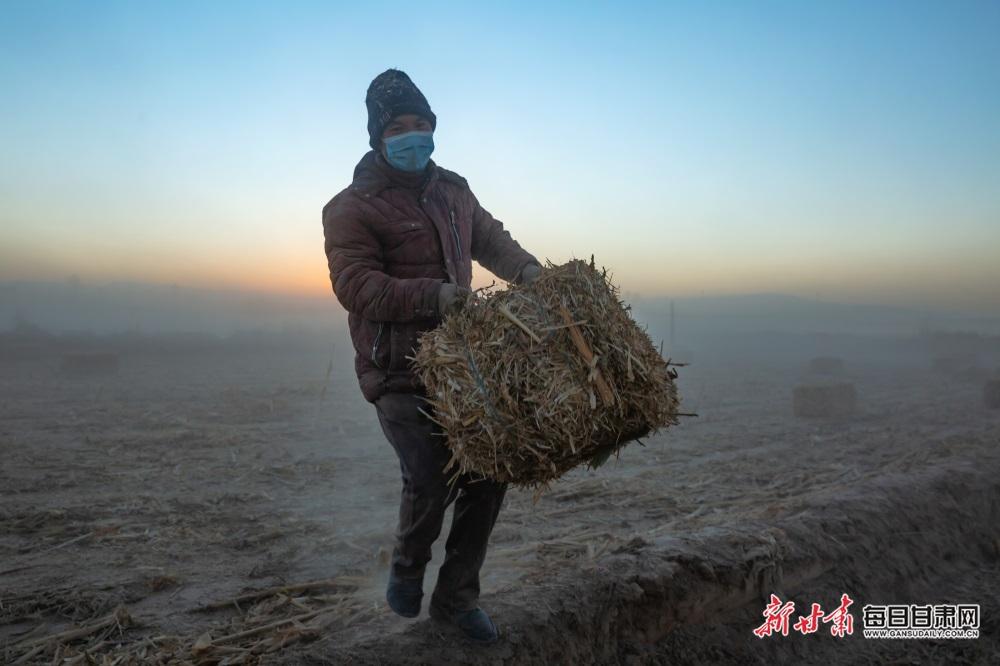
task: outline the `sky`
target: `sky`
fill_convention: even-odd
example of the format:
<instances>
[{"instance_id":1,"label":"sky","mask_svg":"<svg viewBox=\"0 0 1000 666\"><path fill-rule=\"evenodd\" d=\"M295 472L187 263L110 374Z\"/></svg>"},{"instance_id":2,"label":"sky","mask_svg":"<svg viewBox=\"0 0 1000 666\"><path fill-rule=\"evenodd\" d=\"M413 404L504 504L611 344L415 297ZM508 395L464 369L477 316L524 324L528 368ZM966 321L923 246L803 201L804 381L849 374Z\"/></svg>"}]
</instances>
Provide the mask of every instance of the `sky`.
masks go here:
<instances>
[{"instance_id":1,"label":"sky","mask_svg":"<svg viewBox=\"0 0 1000 666\"><path fill-rule=\"evenodd\" d=\"M405 69L424 92L438 117L434 161L465 176L479 199L531 253L558 262L594 254L627 293L670 296L782 293L822 299L1000 313L1000 2L389 3L0 2L0 281L77 279L89 283L130 281L314 295L331 293L322 243L321 208L350 181L354 166L368 148L364 96L371 78L390 66ZM491 280L479 269L476 284Z\"/></svg>"}]
</instances>

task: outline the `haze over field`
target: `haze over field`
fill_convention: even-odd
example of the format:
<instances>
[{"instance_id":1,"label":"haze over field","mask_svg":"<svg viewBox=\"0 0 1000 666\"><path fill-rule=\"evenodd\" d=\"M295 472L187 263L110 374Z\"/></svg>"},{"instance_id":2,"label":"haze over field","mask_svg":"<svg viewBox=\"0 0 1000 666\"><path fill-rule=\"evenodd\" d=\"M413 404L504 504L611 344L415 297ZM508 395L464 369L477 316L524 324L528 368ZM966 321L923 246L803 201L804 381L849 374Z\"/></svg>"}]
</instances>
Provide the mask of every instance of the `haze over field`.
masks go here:
<instances>
[{"instance_id":1,"label":"haze over field","mask_svg":"<svg viewBox=\"0 0 1000 666\"><path fill-rule=\"evenodd\" d=\"M841 2L419 2L21 0L0 7L0 663L305 663L410 664L1000 663L1000 38L1000 0ZM449 293L381 293L356 272L353 303L374 318L352 336L329 279L320 212L369 150L365 94L371 79L390 67L408 71L437 114L434 160L466 177L478 199L540 260L590 259L607 270L647 341L599 290L552 274L509 295L509 309L478 308L414 339L433 322L429 296L450 313ZM922 640L875 640L867 625L907 607ZM436 256L435 237L419 233L416 210L396 225L405 255ZM487 636L485 612L499 631L499 645L479 647L461 638L472 622ZM386 272L410 277L417 271L384 240ZM942 629L921 628L916 609L933 603ZM423 578L421 613L399 607ZM466 242L464 207L454 207L452 234ZM489 286L494 277L474 263L472 286Z\"/></svg>"},{"instance_id":2,"label":"haze over field","mask_svg":"<svg viewBox=\"0 0 1000 666\"><path fill-rule=\"evenodd\" d=\"M438 114L436 162L466 175L479 198L529 251L557 262L595 252L629 295L646 299L781 294L811 301L879 304L912 311L912 328L934 313L1000 316L1000 5L993 3L755 3L742 6L642 3L582 9L576 5L443 6L383 5L379 16L364 4L24 3L5 6L0 24L0 155L0 326L10 326L19 314L65 328L193 325L214 330L219 309L288 311L333 320L343 316L330 293L319 221L322 205L349 182L354 165L366 150L364 91L373 76L391 65L408 70ZM66 280L122 300L119 308L64 307ZM194 299L183 318L170 313L184 293ZM476 285L492 279L480 269Z\"/></svg>"}]
</instances>

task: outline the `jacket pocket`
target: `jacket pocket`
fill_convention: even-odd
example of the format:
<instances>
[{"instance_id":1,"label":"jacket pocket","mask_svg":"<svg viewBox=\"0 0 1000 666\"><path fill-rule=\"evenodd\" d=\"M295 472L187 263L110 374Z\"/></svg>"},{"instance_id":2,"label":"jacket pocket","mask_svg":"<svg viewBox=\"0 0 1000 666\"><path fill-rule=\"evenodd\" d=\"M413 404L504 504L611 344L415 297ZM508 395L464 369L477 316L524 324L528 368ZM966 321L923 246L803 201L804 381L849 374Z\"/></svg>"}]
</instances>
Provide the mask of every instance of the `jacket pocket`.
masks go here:
<instances>
[{"instance_id":1,"label":"jacket pocket","mask_svg":"<svg viewBox=\"0 0 1000 666\"><path fill-rule=\"evenodd\" d=\"M386 355L384 351L387 345L386 339L391 333L387 334L386 329L388 325L386 322L379 322L378 326L371 349L370 358L371 362L379 369L385 369L386 365L385 360Z\"/></svg>"}]
</instances>

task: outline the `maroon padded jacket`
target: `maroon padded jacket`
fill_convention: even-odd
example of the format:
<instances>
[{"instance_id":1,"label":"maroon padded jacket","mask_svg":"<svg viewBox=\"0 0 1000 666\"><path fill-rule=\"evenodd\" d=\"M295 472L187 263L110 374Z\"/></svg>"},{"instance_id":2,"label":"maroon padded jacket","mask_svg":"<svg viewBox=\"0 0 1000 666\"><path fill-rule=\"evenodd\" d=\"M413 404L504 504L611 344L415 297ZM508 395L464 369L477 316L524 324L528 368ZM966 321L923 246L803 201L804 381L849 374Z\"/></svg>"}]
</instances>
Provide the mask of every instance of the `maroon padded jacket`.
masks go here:
<instances>
[{"instance_id":1,"label":"maroon padded jacket","mask_svg":"<svg viewBox=\"0 0 1000 666\"><path fill-rule=\"evenodd\" d=\"M422 174L411 174L392 168L378 152L370 151L358 162L352 184L334 197L323 209L325 245L333 291L349 315L349 328L356 353L355 367L363 395L370 403L386 392L423 392L423 388L406 358L413 355L419 334L438 325L437 301L440 285L446 281L470 288L473 259L505 281L517 281L524 266L539 262L513 239L502 224L481 207L464 178L431 162Z\"/></svg>"}]
</instances>

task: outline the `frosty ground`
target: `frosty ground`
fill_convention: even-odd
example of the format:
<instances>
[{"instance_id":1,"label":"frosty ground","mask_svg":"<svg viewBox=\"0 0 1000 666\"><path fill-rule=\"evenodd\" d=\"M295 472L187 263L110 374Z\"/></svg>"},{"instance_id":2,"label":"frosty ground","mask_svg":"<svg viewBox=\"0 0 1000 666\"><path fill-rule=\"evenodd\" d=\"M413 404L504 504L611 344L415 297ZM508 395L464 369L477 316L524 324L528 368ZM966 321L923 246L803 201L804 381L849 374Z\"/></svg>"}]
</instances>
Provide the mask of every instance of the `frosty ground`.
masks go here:
<instances>
[{"instance_id":1,"label":"frosty ground","mask_svg":"<svg viewBox=\"0 0 1000 666\"><path fill-rule=\"evenodd\" d=\"M944 373L918 354L847 356L842 380L856 384L860 412L852 419L796 419L791 412L792 387L819 380L804 373L808 357L749 358L733 352L693 358L679 378L684 409L700 415L625 451L598 471L576 470L535 501L528 489L509 492L484 569L482 605L493 612L503 638L488 649L474 648L430 620L406 621L389 613L383 598L400 486L398 462L356 386L349 349L327 345L240 344L117 350L121 365L114 375L81 376L60 372L61 350L5 356L0 377L0 656L42 663L85 655L139 661L193 654L207 660L244 659L294 663L783 663L996 663L1000 656L1000 414L982 406L980 381ZM980 603L983 635L975 641L888 641L824 635L757 638L752 634L771 591L795 600L799 610L816 601L831 609L845 592L853 597L856 622L865 603ZM120 608L122 620L64 642L47 638L106 618ZM429 593L441 554L437 551L425 585Z\"/></svg>"}]
</instances>

